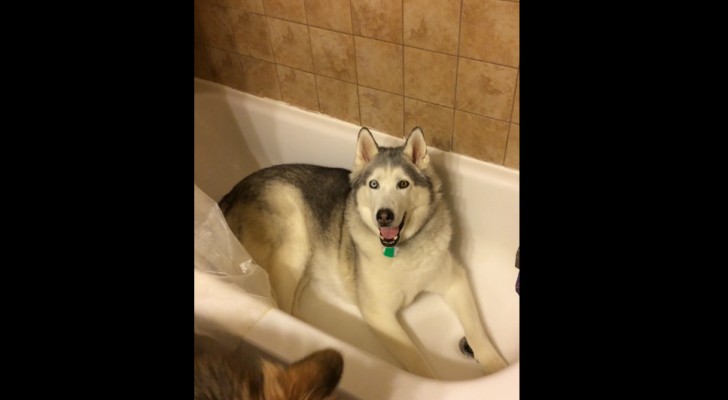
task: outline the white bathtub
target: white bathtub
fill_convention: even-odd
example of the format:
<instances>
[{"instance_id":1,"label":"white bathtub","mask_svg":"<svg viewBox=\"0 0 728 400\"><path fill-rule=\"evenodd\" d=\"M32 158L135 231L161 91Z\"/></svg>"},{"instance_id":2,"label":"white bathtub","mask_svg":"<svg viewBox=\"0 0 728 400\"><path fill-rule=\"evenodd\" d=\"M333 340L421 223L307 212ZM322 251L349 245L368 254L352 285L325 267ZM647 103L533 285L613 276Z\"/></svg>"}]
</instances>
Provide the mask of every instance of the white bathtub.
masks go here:
<instances>
[{"instance_id":1,"label":"white bathtub","mask_svg":"<svg viewBox=\"0 0 728 400\"><path fill-rule=\"evenodd\" d=\"M401 314L408 330L414 333L424 354L441 380L427 379L405 372L385 350L363 321L356 307L330 304L318 293L304 292L301 301L301 320L273 308L243 335L244 339L268 353L289 362L321 348L332 347L342 352L346 364L339 389L361 399L519 399L519 299L514 287L518 271L514 266L515 256L519 243L519 172L430 147L431 158L443 178L445 191L455 215L455 237L453 248L468 269L479 307L492 339L511 365L496 373L485 377L474 361L460 354L458 344L463 332L455 316L436 295L424 295ZM353 162L358 126L322 115L301 110L276 101L255 97L211 82L195 79L195 184L217 202L244 176L262 167L282 163L302 162L350 169ZM380 145L400 144L401 140L373 131ZM427 139L427 126L422 126Z\"/></svg>"}]
</instances>

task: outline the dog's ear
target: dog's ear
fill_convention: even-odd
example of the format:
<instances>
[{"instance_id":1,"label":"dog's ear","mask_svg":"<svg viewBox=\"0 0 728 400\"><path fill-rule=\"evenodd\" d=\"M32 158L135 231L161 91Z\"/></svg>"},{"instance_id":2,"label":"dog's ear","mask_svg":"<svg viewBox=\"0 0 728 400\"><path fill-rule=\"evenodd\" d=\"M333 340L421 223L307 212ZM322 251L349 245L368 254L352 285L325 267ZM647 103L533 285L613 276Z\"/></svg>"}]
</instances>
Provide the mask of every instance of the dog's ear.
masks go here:
<instances>
[{"instance_id":1,"label":"dog's ear","mask_svg":"<svg viewBox=\"0 0 728 400\"><path fill-rule=\"evenodd\" d=\"M358 167L365 165L373 159L379 151L379 147L371 133L366 127L362 127L359 132L357 142L357 147L355 161L355 165Z\"/></svg>"},{"instance_id":2,"label":"dog's ear","mask_svg":"<svg viewBox=\"0 0 728 400\"><path fill-rule=\"evenodd\" d=\"M289 379L287 376L286 369L282 366L261 358L262 385L261 389L262 393L262 398L280 400L291 398L288 393L289 389Z\"/></svg>"},{"instance_id":3,"label":"dog's ear","mask_svg":"<svg viewBox=\"0 0 728 400\"><path fill-rule=\"evenodd\" d=\"M418 127L415 127L408 136L404 147L403 152L412 162L420 168L422 168L429 164L429 156L427 150L427 146L424 139L424 135L422 129Z\"/></svg>"},{"instance_id":4,"label":"dog's ear","mask_svg":"<svg viewBox=\"0 0 728 400\"><path fill-rule=\"evenodd\" d=\"M305 399L315 400L328 399L338 385L343 371L343 359L340 353L332 349L326 349L317 351L302 359L292 364L286 371L287 387L289 388L288 399Z\"/></svg>"}]
</instances>

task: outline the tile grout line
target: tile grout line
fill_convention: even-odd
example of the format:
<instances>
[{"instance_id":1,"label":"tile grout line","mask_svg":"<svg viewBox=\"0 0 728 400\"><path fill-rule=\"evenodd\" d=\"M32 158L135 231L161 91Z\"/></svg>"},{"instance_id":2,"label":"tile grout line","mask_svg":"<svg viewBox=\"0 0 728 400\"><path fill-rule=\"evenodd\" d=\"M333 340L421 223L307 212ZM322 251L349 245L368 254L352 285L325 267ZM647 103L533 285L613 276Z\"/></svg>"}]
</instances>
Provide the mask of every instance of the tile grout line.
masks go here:
<instances>
[{"instance_id":1,"label":"tile grout line","mask_svg":"<svg viewBox=\"0 0 728 400\"><path fill-rule=\"evenodd\" d=\"M437 50L433 50L415 45L394 42L377 38L369 37L353 33L353 28L351 33L328 28L318 27L307 23L303 24L300 22L277 17L270 16L263 14L259 14L252 11L246 11L248 13L297 24L308 26L313 26L320 29L332 32L355 36L366 39L408 47L425 51L427 51L442 55L459 57L468 60L478 62L486 63L502 67L517 69L519 69L519 66L515 66L464 56L460 55L459 46L458 47L458 51L453 54ZM463 0L461 0L461 20L462 18L462 6ZM459 35L461 28L461 21L459 24ZM505 0L498 0L501 1L506 1L516 3L516 2ZM237 9L232 7L226 7L224 8ZM350 6L350 13L354 13L352 12Z\"/></svg>"},{"instance_id":2,"label":"tile grout line","mask_svg":"<svg viewBox=\"0 0 728 400\"><path fill-rule=\"evenodd\" d=\"M472 111L457 108L453 106L449 106L410 96L403 95L404 98L420 102L429 105L449 110L454 110L459 111L476 116L502 122L511 123L511 121L487 115ZM395 96L401 96L400 94L380 89L354 83L322 74L317 74L322 77L339 82L356 86L358 91L358 86ZM206 45L202 43L197 43L199 44L212 49L236 55L239 54L227 50L212 46ZM296 67L292 67L284 64L276 63L275 66L282 66L289 69L295 70L300 72L311 73L310 71L306 71ZM246 55L238 55L241 57L248 58L263 62L272 63L269 61Z\"/></svg>"},{"instance_id":3,"label":"tile grout line","mask_svg":"<svg viewBox=\"0 0 728 400\"><path fill-rule=\"evenodd\" d=\"M467 60L484 63L491 64L496 66L514 69L518 69L520 67L489 61L483 60L471 57L465 56L460 55L459 48L457 52L453 54L441 51L429 49L422 47L414 45L394 42L360 35L354 34L351 35L365 39L370 40L408 47L424 51L435 53L440 55L460 57ZM503 1L505 0L498 0ZM459 43L459 37L458 40Z\"/></svg>"},{"instance_id":4,"label":"tile grout line","mask_svg":"<svg viewBox=\"0 0 728 400\"><path fill-rule=\"evenodd\" d=\"M271 30L270 25L270 17L264 16L265 20L266 30L268 37L268 39L273 60L273 64L276 77L276 80L278 84L278 91L279 99L283 102L283 96L281 88L281 82L278 70L278 65L280 65L277 60L274 47L272 41L272 35L270 31ZM265 7L264 3L263 5L264 9Z\"/></svg>"},{"instance_id":5,"label":"tile grout line","mask_svg":"<svg viewBox=\"0 0 728 400\"><path fill-rule=\"evenodd\" d=\"M277 64L275 53L273 46L272 39L272 35L270 32L269 20L267 16L263 16L265 23L266 32L268 41L269 47L273 61L274 66L278 65Z\"/></svg>"},{"instance_id":6,"label":"tile grout line","mask_svg":"<svg viewBox=\"0 0 728 400\"><path fill-rule=\"evenodd\" d=\"M350 0L349 0L350 10L350 15L352 27L352 39L354 50L354 58L356 89L357 103L359 115L359 124L362 128L364 125L362 117L361 105L361 101L359 89L360 86L358 78L358 66L357 59L356 42L354 32L354 25L353 6Z\"/></svg>"},{"instance_id":7,"label":"tile grout line","mask_svg":"<svg viewBox=\"0 0 728 400\"><path fill-rule=\"evenodd\" d=\"M403 95L404 98L416 101L440 108L459 111L476 116L500 122L510 123L508 119L503 119L471 111L461 109L436 103L411 96ZM402 96L400 94L350 82L337 78L321 74L316 74L322 77L343 83L355 86L358 88L360 86L367 89L376 91L395 96ZM312 73L301 69L281 64L276 64L299 72ZM265 62L269 61L262 60L249 56L241 55L242 57L251 58ZM225 51L225 50L213 47L215 50Z\"/></svg>"},{"instance_id":8,"label":"tile grout line","mask_svg":"<svg viewBox=\"0 0 728 400\"><path fill-rule=\"evenodd\" d=\"M333 32L350 35L372 40L388 43L395 44L444 55L460 57L468 60L487 63L503 67L518 69L519 67L470 57L460 55L459 50L454 54L438 50L434 50L415 45L409 44L400 43L361 35L353 33L353 28L351 33L330 28L318 26L278 17L271 16L264 14L260 14L256 12L245 10L246 12L257 15L277 19L284 21L301 25L312 26L321 29ZM219 6L222 7L239 10L244 10L237 8L233 7ZM497 0L514 3L518 3L518 2L507 0ZM462 2L464 1L461 0L461 15L462 13Z\"/></svg>"},{"instance_id":9,"label":"tile grout line","mask_svg":"<svg viewBox=\"0 0 728 400\"><path fill-rule=\"evenodd\" d=\"M508 132L506 140L506 144L504 152L503 161L502 165L505 166L505 163L507 156L510 135L513 124L514 123L509 123Z\"/></svg>"},{"instance_id":10,"label":"tile grout line","mask_svg":"<svg viewBox=\"0 0 728 400\"><path fill-rule=\"evenodd\" d=\"M301 25L305 25L310 26L317 28L334 32L339 33L352 35L354 33L338 30L333 28L320 26L311 24L307 22L306 23L276 16L272 16L265 14L261 14L254 11L249 11L232 7L227 7L233 9L242 10L248 13L253 14L259 16L268 17L284 21Z\"/></svg>"},{"instance_id":11,"label":"tile grout line","mask_svg":"<svg viewBox=\"0 0 728 400\"><path fill-rule=\"evenodd\" d=\"M505 161L507 157L508 147L509 141L510 143L510 138L511 128L513 124L513 111L515 107L515 101L516 91L520 91L519 79L520 77L520 67L517 73L517 81L513 93L511 111L509 118L509 128L508 133L506 139L506 145L503 158L503 165L505 165Z\"/></svg>"},{"instance_id":12,"label":"tile grout line","mask_svg":"<svg viewBox=\"0 0 728 400\"><path fill-rule=\"evenodd\" d=\"M241 82L238 82L241 86L240 90L242 91L245 86L245 69L242 63L241 57L240 48L235 37L235 32L233 28L233 22L231 14L231 8L222 6L218 6L224 9L224 12L233 45L234 50L232 52L238 67L238 70L241 75Z\"/></svg>"},{"instance_id":13,"label":"tile grout line","mask_svg":"<svg viewBox=\"0 0 728 400\"><path fill-rule=\"evenodd\" d=\"M402 103L403 107L402 112L402 127L401 131L404 138L407 135L405 117L406 113L405 108L406 108L405 99L406 90L405 83L405 43L404 20L404 0L400 0L401 8L401 33L402 41L401 46L402 52Z\"/></svg>"},{"instance_id":14,"label":"tile grout line","mask_svg":"<svg viewBox=\"0 0 728 400\"><path fill-rule=\"evenodd\" d=\"M272 36L270 32L270 23L271 19L277 19L291 23L295 23L300 24L300 22L292 21L282 18L274 17L268 14L268 10L266 10L265 2L260 1L263 7L264 16L266 21L266 26L268 34L268 37L274 62L274 68L278 85L280 102L281 101L285 103L292 104L284 100L283 96L283 92L281 89L282 85L278 66L282 66L286 67L291 68L278 62L276 58L275 51L272 41ZM305 5L304 10L305 12Z\"/></svg>"},{"instance_id":15,"label":"tile grout line","mask_svg":"<svg viewBox=\"0 0 728 400\"><path fill-rule=\"evenodd\" d=\"M228 28L230 33L234 51L236 54L240 54L240 48L237 43L237 41L235 37L236 36L233 28L232 17L230 13L230 9L226 7L220 7L224 9L224 14L226 19L227 27Z\"/></svg>"},{"instance_id":16,"label":"tile grout line","mask_svg":"<svg viewBox=\"0 0 728 400\"><path fill-rule=\"evenodd\" d=\"M312 43L310 26L308 20L308 10L306 6L306 2L303 0L304 10L304 17L306 21L306 29L309 41L309 48L311 57L312 67L312 74L314 78L314 93L316 97L317 106L317 110L320 114L322 112L318 92L318 87L316 75L316 65L315 58L313 54L313 48Z\"/></svg>"},{"instance_id":17,"label":"tile grout line","mask_svg":"<svg viewBox=\"0 0 728 400\"><path fill-rule=\"evenodd\" d=\"M455 127L456 123L457 99L458 85L459 67L461 58L460 54L461 40L462 18L463 14L463 6L464 0L460 0L460 13L458 23L458 27L457 58L455 74L455 83L453 103L453 118L451 134L450 143L450 151L454 153L455 151L454 147L455 143Z\"/></svg>"}]
</instances>

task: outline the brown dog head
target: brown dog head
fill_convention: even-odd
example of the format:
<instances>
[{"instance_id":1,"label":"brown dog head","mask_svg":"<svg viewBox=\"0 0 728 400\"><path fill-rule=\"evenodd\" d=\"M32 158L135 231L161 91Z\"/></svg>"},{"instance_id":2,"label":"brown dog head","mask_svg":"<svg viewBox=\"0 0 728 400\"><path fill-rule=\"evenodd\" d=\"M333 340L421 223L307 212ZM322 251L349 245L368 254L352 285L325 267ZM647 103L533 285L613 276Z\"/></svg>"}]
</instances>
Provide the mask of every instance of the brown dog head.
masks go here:
<instances>
[{"instance_id":1,"label":"brown dog head","mask_svg":"<svg viewBox=\"0 0 728 400\"><path fill-rule=\"evenodd\" d=\"M343 359L339 352L331 349L316 351L289 366L284 366L261 358L258 352L250 345L242 342L234 348L212 338L195 334L195 400L324 400L333 399L332 394L339 382L343 369Z\"/></svg>"}]
</instances>

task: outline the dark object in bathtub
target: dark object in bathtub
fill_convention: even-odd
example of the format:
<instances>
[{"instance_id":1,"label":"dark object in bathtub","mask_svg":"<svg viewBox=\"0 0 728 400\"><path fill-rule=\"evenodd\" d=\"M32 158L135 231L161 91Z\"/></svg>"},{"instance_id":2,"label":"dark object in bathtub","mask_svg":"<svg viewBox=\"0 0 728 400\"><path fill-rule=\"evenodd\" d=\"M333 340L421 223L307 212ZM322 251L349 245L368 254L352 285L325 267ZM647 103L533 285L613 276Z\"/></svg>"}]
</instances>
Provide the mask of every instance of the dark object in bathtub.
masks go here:
<instances>
[{"instance_id":1,"label":"dark object in bathtub","mask_svg":"<svg viewBox=\"0 0 728 400\"><path fill-rule=\"evenodd\" d=\"M462 337L459 342L459 349L462 354L469 358L474 358L474 353L472 349L469 345L467 341L466 337ZM520 245L517 250L515 261L515 266L519 271L516 282L515 287L516 292L520 295Z\"/></svg>"},{"instance_id":2,"label":"dark object in bathtub","mask_svg":"<svg viewBox=\"0 0 728 400\"><path fill-rule=\"evenodd\" d=\"M515 288L516 292L520 295L520 259L520 245L517 251L515 263L515 267L519 269L519 271L516 282Z\"/></svg>"},{"instance_id":3,"label":"dark object in bathtub","mask_svg":"<svg viewBox=\"0 0 728 400\"><path fill-rule=\"evenodd\" d=\"M459 342L459 349L462 354L469 358L474 358L474 353L472 349L469 345L467 341L466 337L462 337Z\"/></svg>"}]
</instances>

